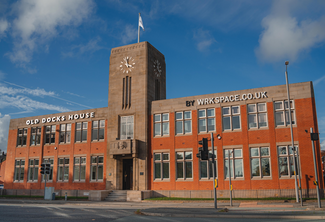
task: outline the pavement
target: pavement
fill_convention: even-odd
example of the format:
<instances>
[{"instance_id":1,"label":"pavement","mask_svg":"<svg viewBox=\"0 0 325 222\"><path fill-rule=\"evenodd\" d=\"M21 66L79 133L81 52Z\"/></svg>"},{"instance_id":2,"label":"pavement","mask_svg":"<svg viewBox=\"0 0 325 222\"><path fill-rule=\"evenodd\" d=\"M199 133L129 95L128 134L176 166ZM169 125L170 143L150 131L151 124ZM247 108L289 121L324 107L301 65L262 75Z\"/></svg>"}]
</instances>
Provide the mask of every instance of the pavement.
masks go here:
<instances>
[{"instance_id":1,"label":"pavement","mask_svg":"<svg viewBox=\"0 0 325 222\"><path fill-rule=\"evenodd\" d=\"M66 201L62 200L55 200L51 201L38 199L28 199L0 198L0 205L22 205L20 204L41 205L47 204L60 205L63 207L76 206L80 206L80 208L93 208L126 209L134 209L135 213L142 215L161 217L182 217L205 218L246 218L291 219L325 220L325 201L321 201L322 208L319 208L316 200L304 202L302 207L300 203L293 202L277 201L233 201L232 206L231 207L229 201L217 201L217 209L215 209L213 201L155 201L145 200L141 202L118 202L96 201L74 201L70 200Z\"/></svg>"}]
</instances>

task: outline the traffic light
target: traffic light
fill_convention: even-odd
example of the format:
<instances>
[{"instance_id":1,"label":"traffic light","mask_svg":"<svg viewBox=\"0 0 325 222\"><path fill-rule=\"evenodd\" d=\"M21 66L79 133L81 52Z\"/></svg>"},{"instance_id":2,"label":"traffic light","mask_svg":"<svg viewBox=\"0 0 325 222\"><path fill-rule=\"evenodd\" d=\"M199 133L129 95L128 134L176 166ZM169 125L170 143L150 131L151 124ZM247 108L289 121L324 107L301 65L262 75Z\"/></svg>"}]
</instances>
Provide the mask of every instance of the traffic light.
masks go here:
<instances>
[{"instance_id":1,"label":"traffic light","mask_svg":"<svg viewBox=\"0 0 325 222\"><path fill-rule=\"evenodd\" d=\"M202 160L208 160L209 156L208 145L208 140L207 138L203 138L201 139L203 140L199 141L199 145L202 145L202 147L199 147L199 152L196 156Z\"/></svg>"},{"instance_id":2,"label":"traffic light","mask_svg":"<svg viewBox=\"0 0 325 222\"><path fill-rule=\"evenodd\" d=\"M41 174L45 174L45 164L43 162L41 165Z\"/></svg>"},{"instance_id":3,"label":"traffic light","mask_svg":"<svg viewBox=\"0 0 325 222\"><path fill-rule=\"evenodd\" d=\"M50 169L51 171L50 166L52 165L43 163L41 165L41 174L50 174Z\"/></svg>"}]
</instances>

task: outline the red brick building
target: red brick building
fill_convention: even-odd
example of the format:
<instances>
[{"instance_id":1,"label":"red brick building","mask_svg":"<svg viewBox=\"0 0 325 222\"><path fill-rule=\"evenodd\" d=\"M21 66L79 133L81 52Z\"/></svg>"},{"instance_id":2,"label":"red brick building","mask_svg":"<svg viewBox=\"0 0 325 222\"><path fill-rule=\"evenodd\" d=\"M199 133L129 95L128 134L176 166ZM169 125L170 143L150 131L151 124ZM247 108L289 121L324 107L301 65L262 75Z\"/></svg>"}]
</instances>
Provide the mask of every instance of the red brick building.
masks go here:
<instances>
[{"instance_id":1,"label":"red brick building","mask_svg":"<svg viewBox=\"0 0 325 222\"><path fill-rule=\"evenodd\" d=\"M108 107L96 109L23 118L10 120L5 181L5 190L43 190L45 181L39 170L41 163L51 163L51 170L47 184L58 190L84 191L80 196L92 190L119 190L150 191L149 196L158 196L211 197L213 188L212 169L211 161L203 161L196 157L199 147L198 142L203 138L209 138L213 132L219 196L226 196L229 188L229 172L231 173L233 189L237 196L294 196L295 185L294 181L293 154L291 144L288 104L284 85L173 99L166 99L166 68L164 56L148 42L144 42L112 49L110 58L109 93ZM315 176L309 130L318 131L315 101L312 82L290 84L291 100L290 104L293 127L294 144L297 150L297 172L301 177L301 186L305 196L314 193L315 187L313 183ZM318 176L322 179L320 148L319 141L315 141ZM228 150L230 154L230 169L228 169ZM320 178L320 187L325 187ZM211 140L207 143L211 151Z\"/></svg>"}]
</instances>

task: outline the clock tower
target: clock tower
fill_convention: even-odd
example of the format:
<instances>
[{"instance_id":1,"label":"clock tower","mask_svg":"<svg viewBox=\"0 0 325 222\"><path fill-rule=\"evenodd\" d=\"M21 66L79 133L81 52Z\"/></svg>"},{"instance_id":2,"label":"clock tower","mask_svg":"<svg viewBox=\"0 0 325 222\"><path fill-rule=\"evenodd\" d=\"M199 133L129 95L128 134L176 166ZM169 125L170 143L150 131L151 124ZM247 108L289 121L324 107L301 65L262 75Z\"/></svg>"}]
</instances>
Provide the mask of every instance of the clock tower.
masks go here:
<instances>
[{"instance_id":1,"label":"clock tower","mask_svg":"<svg viewBox=\"0 0 325 222\"><path fill-rule=\"evenodd\" d=\"M109 70L108 120L107 132L106 175L107 180L106 183L107 189L126 190L148 190L148 155L150 134L149 133L149 120L151 108L151 102L155 100L166 99L166 68L164 55L147 42L142 42L115 48L111 50Z\"/></svg>"}]
</instances>

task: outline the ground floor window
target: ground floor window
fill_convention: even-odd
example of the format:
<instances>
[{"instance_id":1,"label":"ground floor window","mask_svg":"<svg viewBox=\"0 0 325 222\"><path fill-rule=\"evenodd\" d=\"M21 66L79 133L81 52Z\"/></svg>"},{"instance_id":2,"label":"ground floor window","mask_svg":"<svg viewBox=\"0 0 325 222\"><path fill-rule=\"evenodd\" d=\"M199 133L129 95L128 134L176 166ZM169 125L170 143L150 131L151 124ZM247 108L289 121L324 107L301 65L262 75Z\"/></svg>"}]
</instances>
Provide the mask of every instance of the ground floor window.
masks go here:
<instances>
[{"instance_id":1,"label":"ground floor window","mask_svg":"<svg viewBox=\"0 0 325 222\"><path fill-rule=\"evenodd\" d=\"M251 160L250 158L251 164L251 176L255 178L256 176L257 178L270 177L271 175L270 158L270 154L269 147L257 147L255 148L250 148L250 154Z\"/></svg>"},{"instance_id":2,"label":"ground floor window","mask_svg":"<svg viewBox=\"0 0 325 222\"><path fill-rule=\"evenodd\" d=\"M104 157L102 156L92 156L91 159L91 181L102 181L103 179L103 167Z\"/></svg>"},{"instance_id":3,"label":"ground floor window","mask_svg":"<svg viewBox=\"0 0 325 222\"><path fill-rule=\"evenodd\" d=\"M292 146L278 146L278 155L279 173L280 177L289 177L294 176L295 172L294 171L293 152ZM298 148L299 147L295 146L296 152L296 164L297 170L296 174L298 175L299 171L297 158L298 152Z\"/></svg>"},{"instance_id":4,"label":"ground floor window","mask_svg":"<svg viewBox=\"0 0 325 222\"><path fill-rule=\"evenodd\" d=\"M231 173L231 177L235 179L238 178L242 178L243 176L243 160L242 149L225 149L224 152L224 158L225 156L224 163L224 167L225 177L229 179L229 170L230 172ZM229 169L228 158L228 152L230 152L230 170Z\"/></svg>"},{"instance_id":5,"label":"ground floor window","mask_svg":"<svg viewBox=\"0 0 325 222\"><path fill-rule=\"evenodd\" d=\"M52 158L44 158L43 161L43 163L48 164L50 164L50 174L47 175L47 181L53 181L53 171L54 159ZM45 174L42 174L42 181L45 181Z\"/></svg>"},{"instance_id":6,"label":"ground floor window","mask_svg":"<svg viewBox=\"0 0 325 222\"><path fill-rule=\"evenodd\" d=\"M58 180L56 181L61 182L67 182L69 179L69 158L63 157L65 158L58 158Z\"/></svg>"},{"instance_id":7,"label":"ground floor window","mask_svg":"<svg viewBox=\"0 0 325 222\"><path fill-rule=\"evenodd\" d=\"M23 182L24 178L24 172L25 160L15 160L15 166L14 181L17 182Z\"/></svg>"},{"instance_id":8,"label":"ground floor window","mask_svg":"<svg viewBox=\"0 0 325 222\"><path fill-rule=\"evenodd\" d=\"M192 173L192 163L193 159L192 155L192 151L187 151L183 152L176 152L177 160L177 178L175 179L188 179L193 178Z\"/></svg>"},{"instance_id":9,"label":"ground floor window","mask_svg":"<svg viewBox=\"0 0 325 222\"><path fill-rule=\"evenodd\" d=\"M29 159L28 174L28 181L31 182L37 182L38 180L39 161L39 159Z\"/></svg>"},{"instance_id":10,"label":"ground floor window","mask_svg":"<svg viewBox=\"0 0 325 222\"><path fill-rule=\"evenodd\" d=\"M86 157L75 157L74 160L74 175L73 180L76 181L85 181L86 165Z\"/></svg>"},{"instance_id":11,"label":"ground floor window","mask_svg":"<svg viewBox=\"0 0 325 222\"><path fill-rule=\"evenodd\" d=\"M200 178L203 179L209 179L213 178L213 172L212 155L212 150L209 150L209 160L200 160ZM215 166L217 166L216 151L214 151ZM215 168L216 176L217 178L217 167Z\"/></svg>"},{"instance_id":12,"label":"ground floor window","mask_svg":"<svg viewBox=\"0 0 325 222\"><path fill-rule=\"evenodd\" d=\"M154 179L161 179L161 180L165 179L169 179L169 153L154 153Z\"/></svg>"}]
</instances>

